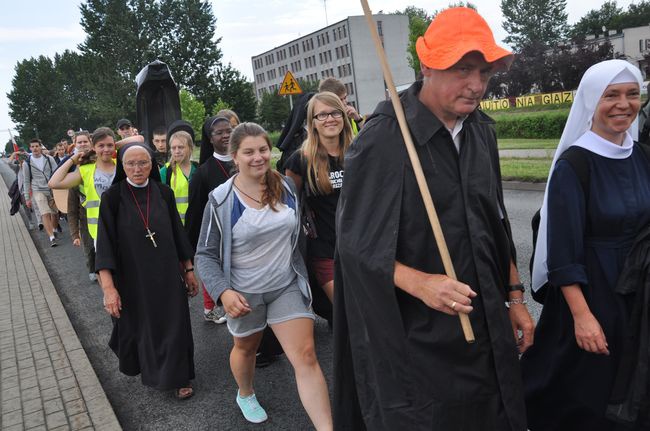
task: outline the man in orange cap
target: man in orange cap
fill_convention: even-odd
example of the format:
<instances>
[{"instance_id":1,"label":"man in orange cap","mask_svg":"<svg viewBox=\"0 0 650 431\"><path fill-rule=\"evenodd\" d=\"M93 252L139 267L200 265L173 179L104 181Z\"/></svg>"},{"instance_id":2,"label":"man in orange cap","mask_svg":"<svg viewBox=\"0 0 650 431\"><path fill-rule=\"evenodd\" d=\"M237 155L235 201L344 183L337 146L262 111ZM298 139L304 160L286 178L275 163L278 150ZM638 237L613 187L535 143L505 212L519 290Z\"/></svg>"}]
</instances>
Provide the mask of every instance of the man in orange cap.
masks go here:
<instances>
[{"instance_id":1,"label":"man in orange cap","mask_svg":"<svg viewBox=\"0 0 650 431\"><path fill-rule=\"evenodd\" d=\"M492 73L508 68L514 56L496 44L487 23L471 8L451 8L440 13L416 45L422 68L423 80L414 84L399 97L435 204L458 280L447 278L391 103L380 103L345 156L345 179L338 207L334 319L334 418L336 430L501 430L526 431L525 411L517 351L522 352L532 344L533 323L526 308L516 266L515 249L503 199L496 138L492 119L477 109ZM465 342L458 317L459 312L468 313L477 339L473 345Z\"/></svg>"}]
</instances>

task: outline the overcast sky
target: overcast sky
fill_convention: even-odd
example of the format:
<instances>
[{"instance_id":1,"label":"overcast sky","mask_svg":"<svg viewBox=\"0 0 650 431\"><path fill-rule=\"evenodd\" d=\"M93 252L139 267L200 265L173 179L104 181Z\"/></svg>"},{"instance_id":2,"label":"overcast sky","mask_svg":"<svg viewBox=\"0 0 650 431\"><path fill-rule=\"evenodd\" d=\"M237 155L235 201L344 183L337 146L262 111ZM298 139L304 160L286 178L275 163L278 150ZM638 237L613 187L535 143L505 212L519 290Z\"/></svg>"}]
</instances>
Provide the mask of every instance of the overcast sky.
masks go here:
<instances>
[{"instance_id":1,"label":"overcast sky","mask_svg":"<svg viewBox=\"0 0 650 431\"><path fill-rule=\"evenodd\" d=\"M325 5L324 0L304 0L292 2L284 0L213 0L214 13L217 18L217 36L222 38L220 46L223 53L223 62L230 62L252 80L251 57L330 24L341 20L348 16L363 14L360 2L352 0L328 0ZM84 38L84 32L80 25L79 1L63 0L11 1L11 6L3 8L0 23L0 142L4 143L8 137L7 129L15 127L9 116L6 94L10 91L16 63L24 59L41 55L51 56L66 49L76 50L77 46ZM368 0L372 11L388 13L412 5L432 11L445 7L454 1L408 0ZM496 0L472 0L491 27L498 42L506 36L501 26L502 16ZM569 23L574 23L589 10L599 8L606 0L567 0ZM626 8L633 0L619 0L617 4Z\"/></svg>"}]
</instances>

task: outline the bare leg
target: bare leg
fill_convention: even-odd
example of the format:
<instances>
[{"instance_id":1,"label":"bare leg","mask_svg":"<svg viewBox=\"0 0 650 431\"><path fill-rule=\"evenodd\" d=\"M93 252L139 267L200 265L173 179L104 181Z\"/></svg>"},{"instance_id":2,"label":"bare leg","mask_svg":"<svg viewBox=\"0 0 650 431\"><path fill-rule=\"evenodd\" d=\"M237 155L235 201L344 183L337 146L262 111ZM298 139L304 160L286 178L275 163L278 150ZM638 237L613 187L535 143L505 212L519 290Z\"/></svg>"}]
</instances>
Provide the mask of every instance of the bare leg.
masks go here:
<instances>
[{"instance_id":1,"label":"bare leg","mask_svg":"<svg viewBox=\"0 0 650 431\"><path fill-rule=\"evenodd\" d=\"M333 429L331 409L327 386L321 369L316 357L313 334L313 320L306 318L299 318L276 324L271 326L277 337L294 369L299 395L302 403L315 428L319 431Z\"/></svg>"},{"instance_id":2,"label":"bare leg","mask_svg":"<svg viewBox=\"0 0 650 431\"><path fill-rule=\"evenodd\" d=\"M254 393L253 386L253 381L255 369L255 364L256 352L262 337L263 332L261 331L246 337L234 337L234 345L230 355L230 364L231 370L239 388L239 396L246 397Z\"/></svg>"},{"instance_id":3,"label":"bare leg","mask_svg":"<svg viewBox=\"0 0 650 431\"><path fill-rule=\"evenodd\" d=\"M53 219L56 215L49 213L44 213L46 214L42 214L42 219L44 227L49 238L53 237L53 233L54 229Z\"/></svg>"},{"instance_id":4,"label":"bare leg","mask_svg":"<svg viewBox=\"0 0 650 431\"><path fill-rule=\"evenodd\" d=\"M334 288L334 284L333 280L332 280L321 286L321 287L330 301L332 304L333 302Z\"/></svg>"}]
</instances>

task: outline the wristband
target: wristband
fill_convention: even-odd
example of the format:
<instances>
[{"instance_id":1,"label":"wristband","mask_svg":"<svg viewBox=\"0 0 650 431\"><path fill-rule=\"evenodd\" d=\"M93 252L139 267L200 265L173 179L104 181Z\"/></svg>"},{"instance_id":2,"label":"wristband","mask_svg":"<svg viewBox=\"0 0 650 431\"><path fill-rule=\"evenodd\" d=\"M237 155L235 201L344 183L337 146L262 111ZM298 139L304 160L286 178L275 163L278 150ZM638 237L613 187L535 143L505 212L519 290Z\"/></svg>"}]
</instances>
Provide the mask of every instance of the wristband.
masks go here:
<instances>
[{"instance_id":1,"label":"wristband","mask_svg":"<svg viewBox=\"0 0 650 431\"><path fill-rule=\"evenodd\" d=\"M518 284L512 284L507 286L506 288L506 292L512 292L519 291L524 292L525 290L524 285L520 283L516 283Z\"/></svg>"},{"instance_id":2,"label":"wristband","mask_svg":"<svg viewBox=\"0 0 650 431\"><path fill-rule=\"evenodd\" d=\"M192 267L190 268L188 268L184 269L184 271L186 274L190 272L193 272L194 270L194 268Z\"/></svg>"},{"instance_id":3,"label":"wristband","mask_svg":"<svg viewBox=\"0 0 650 431\"><path fill-rule=\"evenodd\" d=\"M514 298L509 301L506 301L505 304L507 308L509 308L513 305L525 305L528 303L526 299L522 298Z\"/></svg>"}]
</instances>

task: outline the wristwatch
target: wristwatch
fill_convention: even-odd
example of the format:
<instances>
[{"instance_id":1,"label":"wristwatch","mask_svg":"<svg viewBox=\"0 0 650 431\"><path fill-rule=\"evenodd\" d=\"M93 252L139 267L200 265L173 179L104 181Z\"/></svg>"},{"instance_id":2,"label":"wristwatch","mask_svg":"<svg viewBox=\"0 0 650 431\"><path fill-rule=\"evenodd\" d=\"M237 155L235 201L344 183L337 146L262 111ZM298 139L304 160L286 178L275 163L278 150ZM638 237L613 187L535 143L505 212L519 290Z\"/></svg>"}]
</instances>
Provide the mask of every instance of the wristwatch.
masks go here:
<instances>
[{"instance_id":1,"label":"wristwatch","mask_svg":"<svg viewBox=\"0 0 650 431\"><path fill-rule=\"evenodd\" d=\"M524 292L525 290L524 285L520 283L516 284L512 284L507 286L506 288L506 292L509 293L511 292L518 291Z\"/></svg>"}]
</instances>

